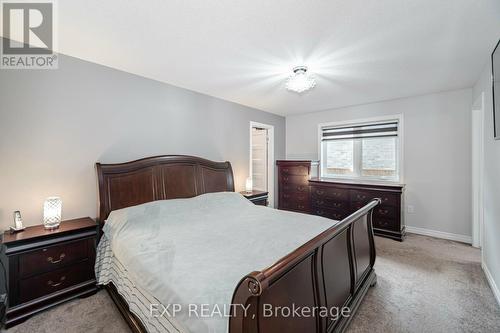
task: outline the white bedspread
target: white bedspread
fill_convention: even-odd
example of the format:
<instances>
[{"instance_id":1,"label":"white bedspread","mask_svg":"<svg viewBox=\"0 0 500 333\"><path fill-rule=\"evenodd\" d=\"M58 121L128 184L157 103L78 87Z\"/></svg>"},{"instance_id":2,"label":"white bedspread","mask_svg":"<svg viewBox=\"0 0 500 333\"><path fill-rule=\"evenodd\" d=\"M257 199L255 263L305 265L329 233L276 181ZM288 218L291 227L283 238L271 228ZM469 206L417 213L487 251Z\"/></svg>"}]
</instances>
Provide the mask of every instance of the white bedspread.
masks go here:
<instances>
[{"instance_id":1,"label":"white bedspread","mask_svg":"<svg viewBox=\"0 0 500 333\"><path fill-rule=\"evenodd\" d=\"M180 331L199 332L227 332L228 319L220 316L201 318L188 312L188 305L217 304L221 308L230 304L234 289L241 278L252 271L264 269L334 224L334 221L320 217L277 210L253 204L238 193L222 192L202 195L194 198L158 201L114 211L110 215L104 227L104 232L114 255L123 265L133 282L149 292L165 306L169 304L180 304L183 310L174 317Z\"/></svg>"}]
</instances>

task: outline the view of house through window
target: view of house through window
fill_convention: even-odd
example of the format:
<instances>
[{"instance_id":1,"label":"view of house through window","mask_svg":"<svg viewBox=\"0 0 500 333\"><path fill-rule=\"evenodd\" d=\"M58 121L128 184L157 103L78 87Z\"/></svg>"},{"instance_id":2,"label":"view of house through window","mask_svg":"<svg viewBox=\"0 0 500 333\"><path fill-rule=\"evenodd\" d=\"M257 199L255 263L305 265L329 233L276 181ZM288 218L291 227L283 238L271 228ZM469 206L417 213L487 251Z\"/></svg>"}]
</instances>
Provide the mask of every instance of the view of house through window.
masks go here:
<instances>
[{"instance_id":1,"label":"view of house through window","mask_svg":"<svg viewBox=\"0 0 500 333\"><path fill-rule=\"evenodd\" d=\"M399 181L399 134L398 121L387 121L367 124L355 124L348 126L326 126L321 128L321 155L322 167L321 169L322 177L339 177L352 178L375 179Z\"/></svg>"},{"instance_id":2,"label":"view of house through window","mask_svg":"<svg viewBox=\"0 0 500 333\"><path fill-rule=\"evenodd\" d=\"M349 175L354 175L354 140L339 140L337 141L327 141L324 143L326 151L326 170L328 174Z\"/></svg>"}]
</instances>

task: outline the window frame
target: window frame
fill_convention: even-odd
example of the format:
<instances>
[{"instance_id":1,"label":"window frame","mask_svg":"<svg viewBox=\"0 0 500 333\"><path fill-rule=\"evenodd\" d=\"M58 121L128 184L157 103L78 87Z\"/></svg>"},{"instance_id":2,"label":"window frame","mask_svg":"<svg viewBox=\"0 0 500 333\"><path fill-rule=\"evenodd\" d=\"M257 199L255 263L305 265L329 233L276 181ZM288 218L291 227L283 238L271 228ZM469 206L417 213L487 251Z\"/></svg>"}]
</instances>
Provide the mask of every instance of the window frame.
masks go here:
<instances>
[{"instance_id":1,"label":"window frame","mask_svg":"<svg viewBox=\"0 0 500 333\"><path fill-rule=\"evenodd\" d=\"M359 119L354 119L343 121L328 122L318 124L317 140L318 146L318 154L320 161L320 178L345 180L368 181L392 184L397 183L403 183L404 179L404 123L402 114L401 114L376 117ZM396 163L399 176L397 179L382 178L378 177L361 176L361 166L361 156L356 156L362 154L362 144L360 140L354 141L354 172L360 176L354 176L350 175L342 176L339 175L333 176L324 175L323 165L322 132L322 128L327 127L354 126L365 125L380 122L388 122L391 121L398 121L398 137L396 150L397 156ZM357 148L356 146L361 146Z\"/></svg>"}]
</instances>

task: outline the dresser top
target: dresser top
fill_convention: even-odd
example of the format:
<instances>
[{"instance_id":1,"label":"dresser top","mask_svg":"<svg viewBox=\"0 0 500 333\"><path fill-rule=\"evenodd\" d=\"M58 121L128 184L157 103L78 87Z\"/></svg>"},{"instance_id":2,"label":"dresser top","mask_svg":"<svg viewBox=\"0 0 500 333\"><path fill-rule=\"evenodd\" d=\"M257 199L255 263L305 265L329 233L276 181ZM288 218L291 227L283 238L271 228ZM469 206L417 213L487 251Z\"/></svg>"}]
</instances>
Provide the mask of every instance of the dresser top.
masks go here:
<instances>
[{"instance_id":1,"label":"dresser top","mask_svg":"<svg viewBox=\"0 0 500 333\"><path fill-rule=\"evenodd\" d=\"M276 160L276 164L279 165L289 165L298 164L296 165L303 164L308 164L308 165L312 164L314 165L319 164L319 161L315 160Z\"/></svg>"},{"instance_id":2,"label":"dresser top","mask_svg":"<svg viewBox=\"0 0 500 333\"><path fill-rule=\"evenodd\" d=\"M22 231L13 233L9 231L5 231L2 238L2 243L8 245L12 243L20 242L37 239L50 238L69 234L81 230L96 228L97 225L95 221L88 217L62 221L58 229L50 230L46 230L43 225L39 225L27 227Z\"/></svg>"},{"instance_id":3,"label":"dresser top","mask_svg":"<svg viewBox=\"0 0 500 333\"><path fill-rule=\"evenodd\" d=\"M344 184L348 185L371 186L382 187L393 188L400 188L404 190L405 184L394 182L385 182L379 181L361 180L349 179L329 178L325 178L315 177L317 178L312 178L308 181L315 183L327 183Z\"/></svg>"}]
</instances>

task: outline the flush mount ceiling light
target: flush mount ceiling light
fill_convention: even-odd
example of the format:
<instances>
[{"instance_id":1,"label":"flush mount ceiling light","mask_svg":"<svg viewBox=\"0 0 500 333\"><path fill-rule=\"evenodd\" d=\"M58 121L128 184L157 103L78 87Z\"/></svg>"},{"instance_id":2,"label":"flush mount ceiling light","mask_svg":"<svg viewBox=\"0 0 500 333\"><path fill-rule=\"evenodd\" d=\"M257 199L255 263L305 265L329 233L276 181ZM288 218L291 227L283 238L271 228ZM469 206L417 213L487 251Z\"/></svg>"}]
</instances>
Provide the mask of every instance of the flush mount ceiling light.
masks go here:
<instances>
[{"instance_id":1,"label":"flush mount ceiling light","mask_svg":"<svg viewBox=\"0 0 500 333\"><path fill-rule=\"evenodd\" d=\"M309 73L307 73L308 69L306 66L298 66L293 68L293 72L288 79L286 84L286 88L291 91L298 92L296 93L301 93L313 88L316 84L314 77Z\"/></svg>"}]
</instances>

